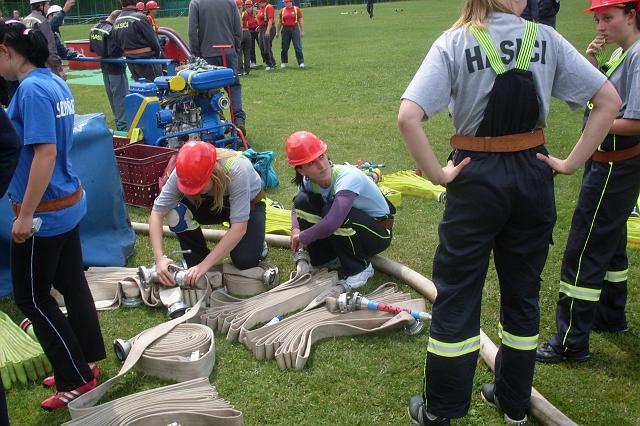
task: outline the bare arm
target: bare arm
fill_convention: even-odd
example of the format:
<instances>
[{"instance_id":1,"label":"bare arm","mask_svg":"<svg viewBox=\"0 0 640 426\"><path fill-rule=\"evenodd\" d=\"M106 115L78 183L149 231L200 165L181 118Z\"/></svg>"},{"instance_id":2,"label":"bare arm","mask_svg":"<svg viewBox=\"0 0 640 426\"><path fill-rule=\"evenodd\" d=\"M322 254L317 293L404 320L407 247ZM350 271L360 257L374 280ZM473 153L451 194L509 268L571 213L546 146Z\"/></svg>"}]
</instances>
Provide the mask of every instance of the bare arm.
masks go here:
<instances>
[{"instance_id":1,"label":"bare arm","mask_svg":"<svg viewBox=\"0 0 640 426\"><path fill-rule=\"evenodd\" d=\"M551 156L545 156L542 154L537 154L538 159L542 160L558 173L565 174L571 174L581 167L594 152L610 131L615 118L622 105L620 97L612 84L608 80L599 90L592 99L594 105L582 134L580 138L566 159L562 160Z\"/></svg>"},{"instance_id":2,"label":"bare arm","mask_svg":"<svg viewBox=\"0 0 640 426\"><path fill-rule=\"evenodd\" d=\"M28 182L19 215L13 224L12 231L13 240L17 243L22 243L31 237L31 229L33 225L33 215L51 179L54 168L57 155L57 144L38 144L33 146L34 155L30 170Z\"/></svg>"},{"instance_id":3,"label":"bare arm","mask_svg":"<svg viewBox=\"0 0 640 426\"><path fill-rule=\"evenodd\" d=\"M174 261L168 257L164 257L163 248L163 219L170 211L163 212L152 210L152 211L149 217L149 235L156 266L156 271L161 283L166 286L175 286L175 281L172 274L168 270L168 265Z\"/></svg>"},{"instance_id":4,"label":"bare arm","mask_svg":"<svg viewBox=\"0 0 640 426\"><path fill-rule=\"evenodd\" d=\"M623 118L619 119L615 119L609 133L612 134L624 136L635 136L640 135L640 120L636 119L626 119Z\"/></svg>"},{"instance_id":5,"label":"bare arm","mask_svg":"<svg viewBox=\"0 0 640 426\"><path fill-rule=\"evenodd\" d=\"M463 168L470 162L470 158L466 158L455 167L451 161L444 167L441 166L429 142L426 134L422 126L422 119L425 113L419 105L409 100L404 99L401 104L398 117L398 125L407 148L420 167L425 173L430 181L435 184L446 184L454 180Z\"/></svg>"}]
</instances>

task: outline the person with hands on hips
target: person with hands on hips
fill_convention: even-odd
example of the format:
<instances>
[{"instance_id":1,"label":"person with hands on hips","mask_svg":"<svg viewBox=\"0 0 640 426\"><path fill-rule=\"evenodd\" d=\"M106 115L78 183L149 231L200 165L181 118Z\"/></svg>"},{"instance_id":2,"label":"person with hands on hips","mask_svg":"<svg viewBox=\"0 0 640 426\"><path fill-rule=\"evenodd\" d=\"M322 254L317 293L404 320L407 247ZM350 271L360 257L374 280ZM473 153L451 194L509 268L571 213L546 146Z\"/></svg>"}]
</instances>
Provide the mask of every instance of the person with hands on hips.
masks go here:
<instances>
[{"instance_id":1,"label":"person with hands on hips","mask_svg":"<svg viewBox=\"0 0 640 426\"><path fill-rule=\"evenodd\" d=\"M65 82L45 67L49 54L46 37L39 31L29 29L17 21L0 22L0 74L8 80L19 80L20 84L8 107L7 114L21 138L21 151L17 167L8 190L15 218L13 223L10 262L15 303L32 323L35 334L53 368L54 375L42 381L46 387L56 386L58 392L41 402L41 407L48 411L63 408L72 400L96 387L96 379L100 373L95 363L107 356L93 299L84 273L79 224L86 212L86 197L78 176L74 173L70 158L72 144L75 108L73 96ZM56 301L50 294L52 287L62 293L67 311L67 317L61 312ZM42 220L41 228L34 233L34 217Z\"/></svg>"},{"instance_id":2,"label":"person with hands on hips","mask_svg":"<svg viewBox=\"0 0 640 426\"><path fill-rule=\"evenodd\" d=\"M590 330L623 333L629 329L625 313L629 267L626 250L627 240L627 220L637 201L640 185L640 1L631 2L619 0L592 0L588 11L594 14L598 34L587 48L587 59L613 84L623 101L622 107L599 147L586 164L578 201L573 216L560 274L559 297L556 310L556 332L549 341L541 344L535 356L539 362L553 363L567 361L585 361L590 358L589 339ZM604 44L615 44L619 47L610 58L603 57ZM590 102L585 111L585 123L593 113Z\"/></svg>"},{"instance_id":3,"label":"person with hands on hips","mask_svg":"<svg viewBox=\"0 0 640 426\"><path fill-rule=\"evenodd\" d=\"M298 64L300 68L305 68L301 39L304 36L303 17L301 9L293 4L293 0L284 0L285 7L280 10L276 36L277 38L282 32L281 61L281 68L286 68L288 64L288 52L291 41L293 41L294 48Z\"/></svg>"},{"instance_id":4,"label":"person with hands on hips","mask_svg":"<svg viewBox=\"0 0 640 426\"><path fill-rule=\"evenodd\" d=\"M190 141L181 148L176 159L176 167L156 199L149 220L150 236L152 248L156 262L156 269L161 283L167 286L176 285L172 275L167 268L174 261L163 254L163 219L175 219L170 229L175 232L183 251L190 250L184 257L189 268L185 275L186 284L193 285L212 267L229 255L233 264L239 269L246 269L258 266L265 242L265 205L263 201L264 193L259 176L252 164L242 153L225 149L217 149L211 144L200 141ZM229 221L230 227L223 238L209 251L199 224L219 224Z\"/></svg>"},{"instance_id":5,"label":"person with hands on hips","mask_svg":"<svg viewBox=\"0 0 640 426\"><path fill-rule=\"evenodd\" d=\"M541 275L546 260L556 218L552 172L572 173L582 166L605 136L622 103L614 88L571 44L552 28L519 18L527 0L467 0L456 23L436 40L403 95L398 117L399 128L409 152L430 181L447 186L447 200L438 232L440 241L434 257L432 277L438 293L433 305L422 394L409 399L408 410L411 419L418 424L450 424L450 419L464 417L470 408L473 379L480 347L480 310L484 283L492 253L500 287L500 311L499 334L501 341L495 361L495 383L481 386L481 396L490 406L499 407L508 423L521 424L527 421L539 329L539 295ZM591 99L594 108L582 135L566 159L559 159L547 154L543 133L552 96L565 101L575 109ZM456 133L450 140L454 150L445 168L441 166L430 144L422 123L448 107Z\"/></svg>"},{"instance_id":6,"label":"person with hands on hips","mask_svg":"<svg viewBox=\"0 0 640 426\"><path fill-rule=\"evenodd\" d=\"M294 167L296 174L293 181L299 187L293 201L291 247L294 252L303 246L308 249L312 265L316 267L341 267L346 276L345 285L347 291L363 286L374 273L369 258L387 249L391 243L395 209L372 180L354 165L333 165L326 154L327 144L311 132L300 131L294 133L287 138L285 145L288 163Z\"/></svg>"}]
</instances>

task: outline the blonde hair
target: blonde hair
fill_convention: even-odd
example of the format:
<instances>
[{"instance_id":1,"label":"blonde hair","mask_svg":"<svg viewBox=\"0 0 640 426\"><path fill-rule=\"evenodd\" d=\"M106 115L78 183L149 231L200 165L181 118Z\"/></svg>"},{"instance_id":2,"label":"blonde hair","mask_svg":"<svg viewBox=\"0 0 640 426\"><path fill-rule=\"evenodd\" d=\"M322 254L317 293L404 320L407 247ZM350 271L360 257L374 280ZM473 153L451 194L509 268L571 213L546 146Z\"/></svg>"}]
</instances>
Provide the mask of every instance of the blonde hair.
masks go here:
<instances>
[{"instance_id":1,"label":"blonde hair","mask_svg":"<svg viewBox=\"0 0 640 426\"><path fill-rule=\"evenodd\" d=\"M238 152L232 150L220 148L216 148L217 160L211 175L210 178L212 185L213 198L210 210L215 211L219 211L223 208L224 196L227 190L230 179L224 171L224 165L227 159L238 155ZM198 209L202 203L204 197L200 194L192 196L187 196L187 199Z\"/></svg>"},{"instance_id":2,"label":"blonde hair","mask_svg":"<svg viewBox=\"0 0 640 426\"><path fill-rule=\"evenodd\" d=\"M507 13L514 13L504 4L505 0L467 0L464 6L462 13L458 19L449 30L454 30L463 27L475 27L481 29L486 29L485 20L490 13L496 11Z\"/></svg>"}]
</instances>

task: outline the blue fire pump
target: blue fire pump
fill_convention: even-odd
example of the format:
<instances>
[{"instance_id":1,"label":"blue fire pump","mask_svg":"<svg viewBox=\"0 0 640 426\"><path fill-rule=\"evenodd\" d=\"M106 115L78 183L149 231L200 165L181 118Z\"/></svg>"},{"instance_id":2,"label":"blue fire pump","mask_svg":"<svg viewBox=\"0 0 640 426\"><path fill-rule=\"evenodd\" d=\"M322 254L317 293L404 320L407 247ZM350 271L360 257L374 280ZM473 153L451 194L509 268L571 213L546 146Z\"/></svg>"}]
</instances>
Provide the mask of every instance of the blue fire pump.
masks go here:
<instances>
[{"instance_id":1,"label":"blue fire pump","mask_svg":"<svg viewBox=\"0 0 640 426\"><path fill-rule=\"evenodd\" d=\"M232 69L208 65L201 60L190 64L188 68L178 71L176 75L158 77L152 82L142 79L130 85L129 93L125 98L125 118L129 127L129 136L134 142L142 138L145 144L178 148L189 140L200 140L210 142L217 147L237 149L242 136L234 124L226 120L224 113L230 106L230 101L222 89L232 84L237 77Z\"/></svg>"}]
</instances>

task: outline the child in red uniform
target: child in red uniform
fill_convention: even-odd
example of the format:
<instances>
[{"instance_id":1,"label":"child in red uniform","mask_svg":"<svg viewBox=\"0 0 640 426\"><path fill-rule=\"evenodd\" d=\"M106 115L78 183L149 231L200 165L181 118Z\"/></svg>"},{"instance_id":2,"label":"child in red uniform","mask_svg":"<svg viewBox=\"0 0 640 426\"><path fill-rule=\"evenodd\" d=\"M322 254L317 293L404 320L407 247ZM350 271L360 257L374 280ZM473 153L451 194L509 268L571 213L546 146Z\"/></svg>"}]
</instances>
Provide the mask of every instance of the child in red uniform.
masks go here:
<instances>
[{"instance_id":1,"label":"child in red uniform","mask_svg":"<svg viewBox=\"0 0 640 426\"><path fill-rule=\"evenodd\" d=\"M300 68L305 68L301 43L301 39L304 35L303 21L303 17L301 9L293 4L293 0L284 0L285 7L279 11L279 21L276 36L277 38L282 31L281 68L286 68L288 61L288 52L291 41L293 41L296 58Z\"/></svg>"}]
</instances>

